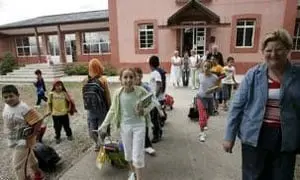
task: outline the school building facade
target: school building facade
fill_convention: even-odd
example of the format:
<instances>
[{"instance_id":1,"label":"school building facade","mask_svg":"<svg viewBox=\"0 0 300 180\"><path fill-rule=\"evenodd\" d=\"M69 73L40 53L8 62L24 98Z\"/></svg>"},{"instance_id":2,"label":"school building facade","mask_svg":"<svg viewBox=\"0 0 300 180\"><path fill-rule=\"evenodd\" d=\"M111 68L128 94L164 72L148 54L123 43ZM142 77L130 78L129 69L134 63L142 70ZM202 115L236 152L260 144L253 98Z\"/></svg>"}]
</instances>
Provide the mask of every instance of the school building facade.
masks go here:
<instances>
[{"instance_id":1,"label":"school building facade","mask_svg":"<svg viewBox=\"0 0 300 180\"><path fill-rule=\"evenodd\" d=\"M203 55L213 44L217 44L224 57L232 56L236 59L237 73L243 73L252 66L262 61L262 56L260 50L260 41L264 34L277 28L282 27L288 30L294 37L294 46L291 56L292 60L300 59L300 15L299 10L300 1L293 0L176 0L108 0L109 9L107 10L46 16L0 26L0 56L5 52L10 51L16 56L19 63L34 63L45 62L50 59L55 63L64 62L85 62L94 57L105 63L109 63L117 68L139 66L145 71L149 71L147 60L150 55L159 55L164 69L169 70L171 57L175 49L179 50L180 54L191 49L196 49L199 55Z\"/></svg>"}]
</instances>

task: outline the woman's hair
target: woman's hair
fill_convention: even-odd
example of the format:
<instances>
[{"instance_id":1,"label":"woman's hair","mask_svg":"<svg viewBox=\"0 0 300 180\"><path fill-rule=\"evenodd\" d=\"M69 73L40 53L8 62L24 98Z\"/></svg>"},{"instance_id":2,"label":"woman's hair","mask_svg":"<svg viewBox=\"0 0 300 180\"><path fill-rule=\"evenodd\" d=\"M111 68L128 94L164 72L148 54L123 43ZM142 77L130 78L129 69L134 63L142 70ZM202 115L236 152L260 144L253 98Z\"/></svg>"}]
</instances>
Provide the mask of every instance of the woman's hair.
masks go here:
<instances>
[{"instance_id":1,"label":"woman's hair","mask_svg":"<svg viewBox=\"0 0 300 180\"><path fill-rule=\"evenodd\" d=\"M17 86L11 85L5 85L4 87L3 85L2 91L2 95L8 93L12 93L18 96L19 96L19 93L17 88L15 87Z\"/></svg>"},{"instance_id":2,"label":"woman's hair","mask_svg":"<svg viewBox=\"0 0 300 180\"><path fill-rule=\"evenodd\" d=\"M136 75L136 71L132 68L124 68L120 71L120 75L119 78L121 79L123 75L123 73L127 70L132 72L135 79Z\"/></svg>"},{"instance_id":3,"label":"woman's hair","mask_svg":"<svg viewBox=\"0 0 300 180\"><path fill-rule=\"evenodd\" d=\"M234 61L234 58L230 56L227 58L227 63L230 61Z\"/></svg>"},{"instance_id":4,"label":"woman's hair","mask_svg":"<svg viewBox=\"0 0 300 180\"><path fill-rule=\"evenodd\" d=\"M101 61L95 58L94 58L90 60L88 67L89 75L91 78L98 77L102 76L104 72L104 68L101 62L99 62Z\"/></svg>"},{"instance_id":5,"label":"woman's hair","mask_svg":"<svg viewBox=\"0 0 300 180\"><path fill-rule=\"evenodd\" d=\"M276 41L280 41L284 46L287 50L291 50L293 46L293 42L292 38L288 32L284 29L280 28L282 29L278 29L266 34L262 41L261 46L261 50L264 50L269 42Z\"/></svg>"},{"instance_id":6,"label":"woman's hair","mask_svg":"<svg viewBox=\"0 0 300 180\"><path fill-rule=\"evenodd\" d=\"M132 69L134 70L136 74L143 74L142 69L138 67L136 67Z\"/></svg>"},{"instance_id":7,"label":"woman's hair","mask_svg":"<svg viewBox=\"0 0 300 180\"><path fill-rule=\"evenodd\" d=\"M51 90L51 91L55 91L55 86L60 85L62 86L62 91L67 92L67 91L62 81L58 80L59 81L55 81L53 84L53 86Z\"/></svg>"}]
</instances>

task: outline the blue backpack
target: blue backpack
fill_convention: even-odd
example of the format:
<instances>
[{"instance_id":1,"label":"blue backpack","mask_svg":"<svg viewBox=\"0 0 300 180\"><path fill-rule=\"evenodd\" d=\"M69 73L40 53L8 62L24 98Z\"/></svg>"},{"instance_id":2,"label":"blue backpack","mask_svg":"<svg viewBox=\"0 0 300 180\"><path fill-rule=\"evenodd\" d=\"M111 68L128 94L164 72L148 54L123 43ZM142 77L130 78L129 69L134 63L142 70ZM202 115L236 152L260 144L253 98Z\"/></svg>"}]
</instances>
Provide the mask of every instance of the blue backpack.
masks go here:
<instances>
[{"instance_id":1,"label":"blue backpack","mask_svg":"<svg viewBox=\"0 0 300 180\"><path fill-rule=\"evenodd\" d=\"M102 114L106 114L108 111L108 105L105 96L105 92L98 77L94 77L96 78L89 78L87 83L83 86L82 90L84 106L85 109L91 111L98 112Z\"/></svg>"}]
</instances>

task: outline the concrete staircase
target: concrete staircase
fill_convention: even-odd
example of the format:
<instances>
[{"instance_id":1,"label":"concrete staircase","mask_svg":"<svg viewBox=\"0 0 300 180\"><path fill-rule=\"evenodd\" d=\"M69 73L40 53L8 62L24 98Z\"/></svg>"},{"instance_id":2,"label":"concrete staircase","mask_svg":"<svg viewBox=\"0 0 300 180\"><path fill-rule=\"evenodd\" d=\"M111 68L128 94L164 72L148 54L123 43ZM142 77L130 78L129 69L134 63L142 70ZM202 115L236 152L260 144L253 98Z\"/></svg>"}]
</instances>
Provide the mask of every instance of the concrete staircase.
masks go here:
<instances>
[{"instance_id":1,"label":"concrete staircase","mask_svg":"<svg viewBox=\"0 0 300 180\"><path fill-rule=\"evenodd\" d=\"M45 81L48 82L52 82L55 78L59 78L64 76L64 65L62 64L48 65L50 64L30 64L23 67L5 75L0 76L0 84L13 83L31 83L35 81L37 76L33 73L38 69L42 70L42 75Z\"/></svg>"}]
</instances>

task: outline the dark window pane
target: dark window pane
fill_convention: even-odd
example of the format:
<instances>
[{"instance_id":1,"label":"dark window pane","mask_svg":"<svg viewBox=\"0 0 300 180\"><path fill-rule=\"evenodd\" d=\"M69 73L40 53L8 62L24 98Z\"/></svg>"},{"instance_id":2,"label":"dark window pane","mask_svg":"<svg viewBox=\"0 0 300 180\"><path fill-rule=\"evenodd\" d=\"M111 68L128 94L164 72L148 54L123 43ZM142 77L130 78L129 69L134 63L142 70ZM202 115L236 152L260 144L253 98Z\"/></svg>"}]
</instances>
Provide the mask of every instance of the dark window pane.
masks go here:
<instances>
[{"instance_id":1,"label":"dark window pane","mask_svg":"<svg viewBox=\"0 0 300 180\"><path fill-rule=\"evenodd\" d=\"M71 48L70 47L66 47L66 54L68 55L72 55L71 52Z\"/></svg>"},{"instance_id":2,"label":"dark window pane","mask_svg":"<svg viewBox=\"0 0 300 180\"><path fill-rule=\"evenodd\" d=\"M17 52L18 56L24 56L23 48L17 48Z\"/></svg>"},{"instance_id":3,"label":"dark window pane","mask_svg":"<svg viewBox=\"0 0 300 180\"><path fill-rule=\"evenodd\" d=\"M245 45L246 46L252 46L253 32L253 28L247 28L246 30Z\"/></svg>"},{"instance_id":4,"label":"dark window pane","mask_svg":"<svg viewBox=\"0 0 300 180\"><path fill-rule=\"evenodd\" d=\"M149 25L148 24L147 29L153 29L153 25Z\"/></svg>"},{"instance_id":5,"label":"dark window pane","mask_svg":"<svg viewBox=\"0 0 300 180\"><path fill-rule=\"evenodd\" d=\"M110 48L108 43L102 43L101 46L101 51L102 53L106 53L110 52Z\"/></svg>"},{"instance_id":6,"label":"dark window pane","mask_svg":"<svg viewBox=\"0 0 300 180\"><path fill-rule=\"evenodd\" d=\"M254 21L248 21L247 20L246 25L254 25Z\"/></svg>"},{"instance_id":7,"label":"dark window pane","mask_svg":"<svg viewBox=\"0 0 300 180\"><path fill-rule=\"evenodd\" d=\"M141 44L140 47L142 48L146 48L146 44Z\"/></svg>"},{"instance_id":8,"label":"dark window pane","mask_svg":"<svg viewBox=\"0 0 300 180\"><path fill-rule=\"evenodd\" d=\"M293 48L291 49L296 50L296 38L293 38Z\"/></svg>"},{"instance_id":9,"label":"dark window pane","mask_svg":"<svg viewBox=\"0 0 300 180\"><path fill-rule=\"evenodd\" d=\"M99 44L91 44L90 47L90 53L100 53L99 50Z\"/></svg>"},{"instance_id":10,"label":"dark window pane","mask_svg":"<svg viewBox=\"0 0 300 180\"><path fill-rule=\"evenodd\" d=\"M23 46L29 46L30 45L29 40L29 38L27 37L23 37Z\"/></svg>"},{"instance_id":11,"label":"dark window pane","mask_svg":"<svg viewBox=\"0 0 300 180\"><path fill-rule=\"evenodd\" d=\"M294 31L294 36L297 36L297 32L299 27L299 23L296 23Z\"/></svg>"},{"instance_id":12,"label":"dark window pane","mask_svg":"<svg viewBox=\"0 0 300 180\"><path fill-rule=\"evenodd\" d=\"M56 56L60 55L60 50L58 44L56 47L55 45Z\"/></svg>"},{"instance_id":13,"label":"dark window pane","mask_svg":"<svg viewBox=\"0 0 300 180\"><path fill-rule=\"evenodd\" d=\"M236 46L243 46L243 37L244 29L242 28L237 28L236 42Z\"/></svg>"},{"instance_id":14,"label":"dark window pane","mask_svg":"<svg viewBox=\"0 0 300 180\"><path fill-rule=\"evenodd\" d=\"M237 26L244 25L244 21L237 21Z\"/></svg>"},{"instance_id":15,"label":"dark window pane","mask_svg":"<svg viewBox=\"0 0 300 180\"><path fill-rule=\"evenodd\" d=\"M22 38L16 38L16 46L23 46Z\"/></svg>"},{"instance_id":16,"label":"dark window pane","mask_svg":"<svg viewBox=\"0 0 300 180\"><path fill-rule=\"evenodd\" d=\"M30 48L29 47L25 47L24 50L24 55L29 56L30 54Z\"/></svg>"},{"instance_id":17,"label":"dark window pane","mask_svg":"<svg viewBox=\"0 0 300 180\"><path fill-rule=\"evenodd\" d=\"M84 54L86 54L90 53L90 49L88 44L84 44L83 48Z\"/></svg>"}]
</instances>

